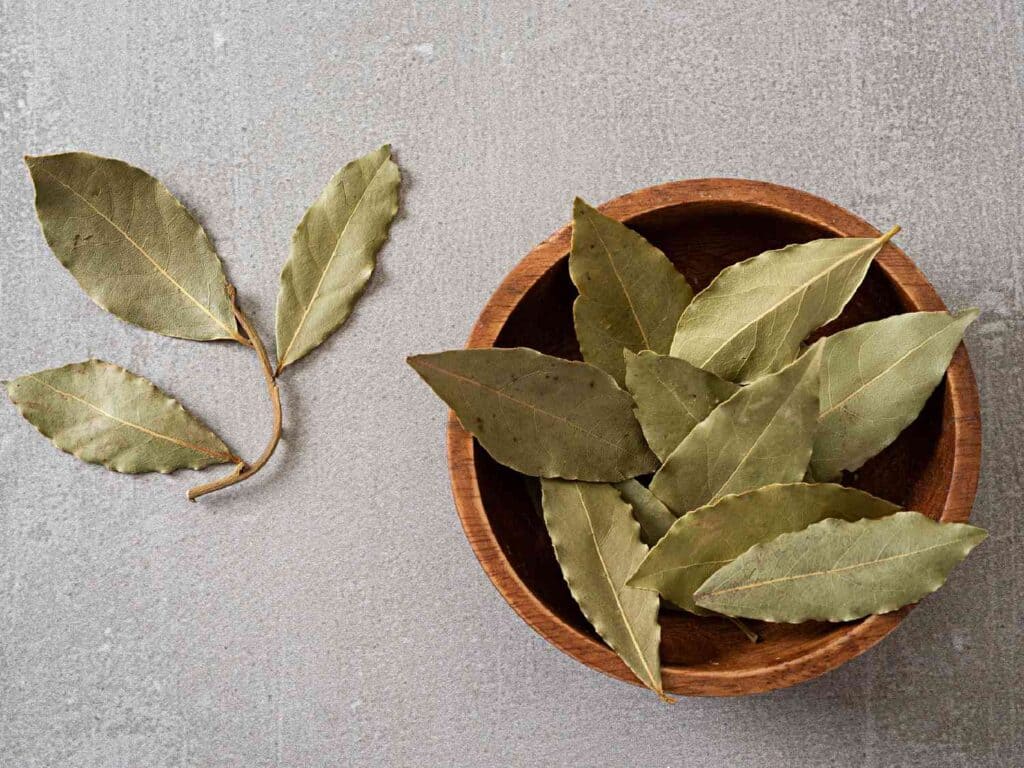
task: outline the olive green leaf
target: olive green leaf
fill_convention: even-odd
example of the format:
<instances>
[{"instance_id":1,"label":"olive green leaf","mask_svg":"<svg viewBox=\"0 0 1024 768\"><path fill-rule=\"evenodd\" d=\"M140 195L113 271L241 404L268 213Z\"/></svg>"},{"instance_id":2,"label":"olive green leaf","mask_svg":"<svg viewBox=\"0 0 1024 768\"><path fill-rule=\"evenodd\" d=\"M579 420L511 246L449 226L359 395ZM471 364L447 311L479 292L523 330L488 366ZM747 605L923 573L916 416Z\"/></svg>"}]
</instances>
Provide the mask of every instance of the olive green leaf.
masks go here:
<instances>
[{"instance_id":1,"label":"olive green leaf","mask_svg":"<svg viewBox=\"0 0 1024 768\"><path fill-rule=\"evenodd\" d=\"M708 417L694 428L670 455L651 482L650 490L679 516L726 495L738 493L772 483L798 482L803 478L809 462L819 407L819 372L822 346L816 345L796 361L775 374L765 376L745 387L712 411Z\"/></svg>"},{"instance_id":2,"label":"olive green leaf","mask_svg":"<svg viewBox=\"0 0 1024 768\"><path fill-rule=\"evenodd\" d=\"M303 357L318 346L347 320L374 270L376 254L387 238L391 222L397 212L400 177L398 166L391 160L390 146L385 146L348 164L332 178L317 200L308 210L294 233L289 257L282 271L277 307L276 341L279 371Z\"/></svg>"},{"instance_id":3,"label":"olive green leaf","mask_svg":"<svg viewBox=\"0 0 1024 768\"><path fill-rule=\"evenodd\" d=\"M508 349L488 348L457 350L410 357L407 362L455 412L463 425L497 461L525 474L602 482L618 482L655 469L657 461L648 449L632 412L632 399L603 370L585 363L572 362L523 348Z\"/></svg>"},{"instance_id":4,"label":"olive green leaf","mask_svg":"<svg viewBox=\"0 0 1024 768\"><path fill-rule=\"evenodd\" d=\"M626 370L626 384L636 403L635 412L648 442L655 453L663 462L697 424L705 419L715 407L735 393L738 387L679 358L643 351L636 355L627 350L625 354Z\"/></svg>"},{"instance_id":5,"label":"olive green leaf","mask_svg":"<svg viewBox=\"0 0 1024 768\"><path fill-rule=\"evenodd\" d=\"M584 359L610 373L621 386L625 380L624 348L633 351L648 350L665 354L669 351L679 316L694 295L684 276L677 271L665 255L640 235L620 222L602 214L577 197L573 206L573 232L569 263L570 275L580 294L573 306L576 333Z\"/></svg>"},{"instance_id":6,"label":"olive green leaf","mask_svg":"<svg viewBox=\"0 0 1024 768\"><path fill-rule=\"evenodd\" d=\"M839 238L823 239L767 252L724 269L707 288L697 295L681 315L670 353L730 381L747 382L785 366L798 356L800 344L810 332L837 317L862 281L873 258L899 228L895 228L880 238Z\"/></svg>"},{"instance_id":7,"label":"olive green leaf","mask_svg":"<svg viewBox=\"0 0 1024 768\"><path fill-rule=\"evenodd\" d=\"M660 628L658 621L659 600L655 593L625 586L626 580L649 550L640 540L640 528L616 490L611 485L548 480L542 481L544 517L561 570L572 594L587 619L598 633L629 667L640 681L664 698L659 660Z\"/></svg>"},{"instance_id":8,"label":"olive green leaf","mask_svg":"<svg viewBox=\"0 0 1024 768\"><path fill-rule=\"evenodd\" d=\"M879 519L865 519L855 522L827 519L798 532L784 534L766 543L758 544L716 572L694 594L696 605L726 615L790 623L812 620L838 622L889 612L916 601L940 588L950 571L987 535L983 530L966 524L941 524L922 514L907 511Z\"/></svg>"},{"instance_id":9,"label":"olive green leaf","mask_svg":"<svg viewBox=\"0 0 1024 768\"><path fill-rule=\"evenodd\" d=\"M618 483L614 486L619 492L623 500L632 506L633 514L641 527L641 538L647 545L653 545L661 539L677 519L672 513L650 490L635 479L630 479Z\"/></svg>"},{"instance_id":10,"label":"olive green leaf","mask_svg":"<svg viewBox=\"0 0 1024 768\"><path fill-rule=\"evenodd\" d=\"M712 573L733 561L755 544L767 542L782 534L801 530L826 518L836 518L852 521L864 518L881 518L899 511L898 506L861 491L832 484L791 483L770 485L736 495L727 496L681 517L650 552L627 582L630 586L658 591L661 596L687 611L700 614L707 613L694 603L693 594Z\"/></svg>"},{"instance_id":11,"label":"olive green leaf","mask_svg":"<svg viewBox=\"0 0 1024 768\"><path fill-rule=\"evenodd\" d=\"M95 303L127 321L164 335L197 340L232 338L241 341L221 264L203 228L162 183L145 172L121 161L79 152L24 158L35 186L35 204L45 238L56 255Z\"/></svg>"},{"instance_id":12,"label":"olive green leaf","mask_svg":"<svg viewBox=\"0 0 1024 768\"><path fill-rule=\"evenodd\" d=\"M217 435L149 381L113 364L97 359L26 375L5 383L9 396L22 415L59 448L84 460L123 473L170 472L182 468L199 469L213 464L241 462Z\"/></svg>"},{"instance_id":13,"label":"olive green leaf","mask_svg":"<svg viewBox=\"0 0 1024 768\"><path fill-rule=\"evenodd\" d=\"M893 441L917 417L934 388L939 384L967 326L977 317L979 311L972 309L954 315L944 312L922 312L903 314L857 326L825 339L821 371L821 414L811 462L811 470L817 479L834 479L843 470L856 470Z\"/></svg>"}]
</instances>

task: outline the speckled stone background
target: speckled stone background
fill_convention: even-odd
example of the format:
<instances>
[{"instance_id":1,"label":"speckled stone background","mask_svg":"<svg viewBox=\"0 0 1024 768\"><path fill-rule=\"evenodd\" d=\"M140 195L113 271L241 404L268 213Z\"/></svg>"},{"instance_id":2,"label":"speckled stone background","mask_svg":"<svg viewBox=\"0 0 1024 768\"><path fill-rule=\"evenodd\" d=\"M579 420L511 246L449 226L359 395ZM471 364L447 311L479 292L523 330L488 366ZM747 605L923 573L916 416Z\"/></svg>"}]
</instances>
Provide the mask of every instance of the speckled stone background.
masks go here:
<instances>
[{"instance_id":1,"label":"speckled stone background","mask_svg":"<svg viewBox=\"0 0 1024 768\"><path fill-rule=\"evenodd\" d=\"M0 2L0 378L98 355L146 374L207 420L247 457L258 453L270 429L267 405L253 356L239 347L173 341L126 325L92 305L48 251L35 222L22 154L80 148L125 158L162 178L205 222L260 330L271 335L278 274L295 223L337 166L385 141L393 142L405 176L403 211L369 292L346 328L285 378L286 438L270 469L241 489L189 505L182 496L197 475L123 477L59 454L5 403L0 408L0 766L43 766L628 765L661 766L1022 766L1022 393L1023 388L1022 4L1010 1L594 2L84 2ZM596 202L660 181L710 175L760 178L808 189L883 225L903 224L899 241L952 307L979 305L984 313L967 335L983 401L985 465L974 517L992 536L902 628L876 649L821 680L746 700L683 700L673 707L576 664L537 636L507 606L485 577L461 532L451 500L443 450L444 408L402 362L408 353L462 345L483 302L518 258L568 219L574 193Z\"/></svg>"}]
</instances>

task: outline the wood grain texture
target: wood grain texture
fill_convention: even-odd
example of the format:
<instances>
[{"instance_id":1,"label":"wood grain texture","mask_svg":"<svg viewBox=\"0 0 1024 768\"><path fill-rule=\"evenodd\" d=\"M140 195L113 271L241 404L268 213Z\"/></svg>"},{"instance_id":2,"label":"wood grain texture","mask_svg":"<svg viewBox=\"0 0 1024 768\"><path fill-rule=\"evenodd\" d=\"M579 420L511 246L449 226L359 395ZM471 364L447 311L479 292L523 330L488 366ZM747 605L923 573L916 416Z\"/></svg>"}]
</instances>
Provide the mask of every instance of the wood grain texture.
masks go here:
<instances>
[{"instance_id":1,"label":"wood grain texture","mask_svg":"<svg viewBox=\"0 0 1024 768\"><path fill-rule=\"evenodd\" d=\"M767 249L827 236L875 237L879 231L849 212L809 193L763 182L729 179L698 179L665 184L633 192L599 207L603 213L626 222L663 250L699 291L723 268ZM628 682L637 683L622 661L598 639L576 607L557 567L546 532L532 508L522 476L493 462L452 415L448 425L448 455L454 498L466 534L484 570L506 600L530 626L558 648L591 667ZM682 695L744 695L785 687L817 677L866 651L894 630L911 607L848 624L756 625L765 642L752 646L725 619L701 618L663 610L661 649L665 690ZM965 347L959 346L943 383L934 393L918 419L895 442L844 482L946 522L967 522L976 491L980 460L980 416L976 385ZM567 225L531 251L507 276L484 308L470 336L468 347L524 345L577 360L580 353L573 336L571 307L575 294L566 269L571 232ZM906 255L890 242L877 257L860 289L840 317L821 331L825 335L865 321L907 311L947 309L928 281Z\"/></svg>"}]
</instances>

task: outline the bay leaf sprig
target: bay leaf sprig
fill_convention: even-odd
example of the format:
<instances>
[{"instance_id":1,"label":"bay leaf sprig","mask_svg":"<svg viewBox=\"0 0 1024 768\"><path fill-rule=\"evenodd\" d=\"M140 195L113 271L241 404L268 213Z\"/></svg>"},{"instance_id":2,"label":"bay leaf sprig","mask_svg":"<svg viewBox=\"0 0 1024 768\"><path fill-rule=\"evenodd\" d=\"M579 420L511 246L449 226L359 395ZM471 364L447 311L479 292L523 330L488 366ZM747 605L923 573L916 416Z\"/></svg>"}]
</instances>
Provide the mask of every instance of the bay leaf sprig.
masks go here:
<instances>
[{"instance_id":1,"label":"bay leaf sprig","mask_svg":"<svg viewBox=\"0 0 1024 768\"><path fill-rule=\"evenodd\" d=\"M209 237L195 218L165 186L147 172L121 161L79 151L25 158L35 190L36 208L43 234L56 256L95 303L126 321L163 335L198 341L231 340L253 350L261 368L273 414L271 437L260 456L250 463L239 457L212 431L146 379L110 363L94 360L26 375L4 384L21 414L62 449L86 461L122 472L168 472L220 463L234 463L233 471L219 480L194 487L187 494L190 500L237 484L256 474L272 458L282 433L282 409L278 378L283 369L307 354L346 321L372 273L376 253L383 244L398 207L399 172L387 145L341 169L298 225L282 277L277 316L279 359L275 367L256 329L242 309Z\"/></svg>"},{"instance_id":2,"label":"bay leaf sprig","mask_svg":"<svg viewBox=\"0 0 1024 768\"><path fill-rule=\"evenodd\" d=\"M845 621L894 610L933 592L985 533L969 525L945 524L838 482L888 446L918 415L942 378L976 311L908 313L856 326L807 345L809 335L840 315L898 226L875 238L829 238L773 250L727 267L694 297L687 278L662 251L628 226L575 199L568 267L579 293L572 310L583 362L564 361L529 349L469 349L414 356L407 360L495 461L541 479L543 515L564 580L587 621L643 684L665 698L659 654L659 597L694 615L728 617L754 642L759 638L741 619L782 622Z\"/></svg>"}]
</instances>

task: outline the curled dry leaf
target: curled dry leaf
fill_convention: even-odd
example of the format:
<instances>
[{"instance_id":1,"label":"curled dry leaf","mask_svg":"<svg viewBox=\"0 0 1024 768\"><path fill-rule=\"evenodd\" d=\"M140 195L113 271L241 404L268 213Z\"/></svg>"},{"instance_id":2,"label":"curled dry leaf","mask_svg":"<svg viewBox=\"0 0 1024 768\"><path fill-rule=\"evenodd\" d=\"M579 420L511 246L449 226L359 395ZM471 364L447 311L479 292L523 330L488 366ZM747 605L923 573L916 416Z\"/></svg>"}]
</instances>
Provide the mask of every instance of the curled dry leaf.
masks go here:
<instances>
[{"instance_id":1,"label":"curled dry leaf","mask_svg":"<svg viewBox=\"0 0 1024 768\"><path fill-rule=\"evenodd\" d=\"M391 159L390 146L385 146L348 164L332 178L317 200L308 210L294 233L289 257L282 271L277 307L276 332L278 371L300 359L318 346L348 319L373 272L377 253L387 238L391 222L398 210L399 168Z\"/></svg>"},{"instance_id":2,"label":"curled dry leaf","mask_svg":"<svg viewBox=\"0 0 1024 768\"><path fill-rule=\"evenodd\" d=\"M643 351L636 355L628 351L625 353L626 369L626 384L636 403L635 412L649 445L660 460L664 461L698 423L704 420L714 408L734 394L740 387L709 372L702 370L679 358Z\"/></svg>"},{"instance_id":3,"label":"curled dry leaf","mask_svg":"<svg viewBox=\"0 0 1024 768\"><path fill-rule=\"evenodd\" d=\"M979 314L972 309L954 315L944 312L921 312L902 314L850 328L818 342L824 345L821 373L821 413L811 461L811 471L816 479L835 479L844 470L855 470L887 446L916 419L931 393L941 381L966 328Z\"/></svg>"},{"instance_id":4,"label":"curled dry leaf","mask_svg":"<svg viewBox=\"0 0 1024 768\"><path fill-rule=\"evenodd\" d=\"M754 547L714 573L693 595L698 606L728 615L778 622L797 623L810 620L839 622L894 611L939 589L950 572L987 534L979 528L964 524L941 524L918 512L907 511L879 519L865 519L855 522L827 519L798 532L788 533Z\"/></svg>"},{"instance_id":5,"label":"curled dry leaf","mask_svg":"<svg viewBox=\"0 0 1024 768\"><path fill-rule=\"evenodd\" d=\"M652 546L659 541L677 520L670 510L646 487L635 479L631 479L615 484L615 488L619 491L621 498L632 507L633 514L641 528L641 537L645 544Z\"/></svg>"},{"instance_id":6,"label":"curled dry leaf","mask_svg":"<svg viewBox=\"0 0 1024 768\"><path fill-rule=\"evenodd\" d=\"M654 470L657 461L647 447L632 411L632 400L607 373L594 366L553 357L528 349L485 348L458 350L410 357L408 362L444 402L454 410L463 425L498 462L529 475L603 482L617 482Z\"/></svg>"},{"instance_id":7,"label":"curled dry leaf","mask_svg":"<svg viewBox=\"0 0 1024 768\"><path fill-rule=\"evenodd\" d=\"M84 460L123 473L170 472L182 468L199 469L213 464L241 462L217 435L149 381L113 364L97 359L22 376L5 384L10 397L22 415L59 448Z\"/></svg>"},{"instance_id":8,"label":"curled dry leaf","mask_svg":"<svg viewBox=\"0 0 1024 768\"><path fill-rule=\"evenodd\" d=\"M791 483L770 485L736 495L727 496L679 518L643 561L629 580L630 586L658 591L663 597L679 607L697 614L707 613L694 603L693 594L715 571L727 565L756 544L767 542L782 534L801 530L826 518L853 520L884 517L899 511L898 506L859 490L832 484Z\"/></svg>"},{"instance_id":9,"label":"curled dry leaf","mask_svg":"<svg viewBox=\"0 0 1024 768\"><path fill-rule=\"evenodd\" d=\"M803 479L809 462L819 408L819 373L821 354L820 346L815 346L795 362L775 374L765 376L739 391L712 411L708 417L694 428L670 455L651 482L650 490L677 515L682 515L726 495L738 493L772 483L796 482Z\"/></svg>"},{"instance_id":10,"label":"curled dry leaf","mask_svg":"<svg viewBox=\"0 0 1024 768\"><path fill-rule=\"evenodd\" d=\"M576 198L573 208L573 232L569 263L570 275L580 294L573 306L576 333L584 360L598 366L613 376L621 386L625 381L624 349L636 352L643 350L668 353L680 315L692 298L693 292L685 277L676 270L665 254L636 232Z\"/></svg>"},{"instance_id":11,"label":"curled dry leaf","mask_svg":"<svg viewBox=\"0 0 1024 768\"><path fill-rule=\"evenodd\" d=\"M659 599L654 593L625 586L626 580L647 553L647 546L640 541L640 528L616 490L611 485L553 480L542 480L544 517L561 570L574 598L595 630L622 659L641 682L664 698L659 658L660 628L658 621Z\"/></svg>"},{"instance_id":12,"label":"curled dry leaf","mask_svg":"<svg viewBox=\"0 0 1024 768\"><path fill-rule=\"evenodd\" d=\"M142 170L120 161L79 152L25 158L36 190L35 204L44 235L57 257L95 303L130 323L169 336L196 340L231 339L246 343L238 331L222 266L204 230L163 184Z\"/></svg>"},{"instance_id":13,"label":"curled dry leaf","mask_svg":"<svg viewBox=\"0 0 1024 768\"><path fill-rule=\"evenodd\" d=\"M862 281L873 258L899 228L895 228L880 238L829 238L767 252L724 269L687 307L680 317L670 353L730 381L747 382L780 369L798 357L801 342L814 330L837 317Z\"/></svg>"}]
</instances>

